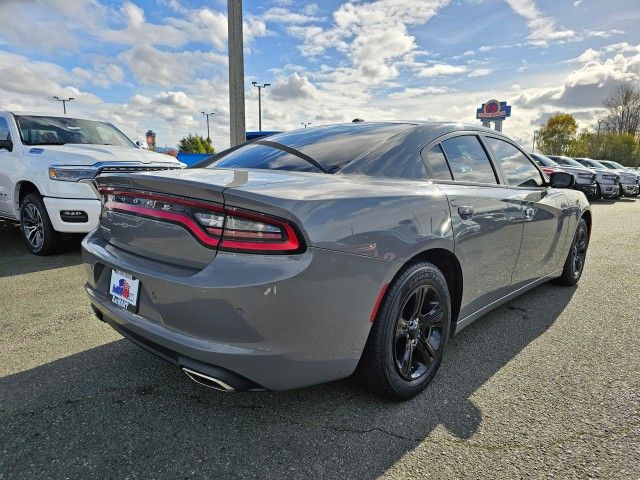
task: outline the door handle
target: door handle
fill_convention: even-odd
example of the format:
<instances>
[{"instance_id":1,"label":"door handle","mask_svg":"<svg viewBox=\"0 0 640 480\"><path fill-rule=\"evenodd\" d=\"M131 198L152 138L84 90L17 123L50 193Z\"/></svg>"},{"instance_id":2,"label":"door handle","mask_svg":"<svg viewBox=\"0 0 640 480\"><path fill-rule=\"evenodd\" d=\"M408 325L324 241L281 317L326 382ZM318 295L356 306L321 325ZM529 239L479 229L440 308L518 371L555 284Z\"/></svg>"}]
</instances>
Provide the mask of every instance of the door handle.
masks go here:
<instances>
[{"instance_id":1,"label":"door handle","mask_svg":"<svg viewBox=\"0 0 640 480\"><path fill-rule=\"evenodd\" d=\"M474 208L471 206L459 206L458 208L458 212L461 218L466 219L470 218L473 216L474 212Z\"/></svg>"}]
</instances>

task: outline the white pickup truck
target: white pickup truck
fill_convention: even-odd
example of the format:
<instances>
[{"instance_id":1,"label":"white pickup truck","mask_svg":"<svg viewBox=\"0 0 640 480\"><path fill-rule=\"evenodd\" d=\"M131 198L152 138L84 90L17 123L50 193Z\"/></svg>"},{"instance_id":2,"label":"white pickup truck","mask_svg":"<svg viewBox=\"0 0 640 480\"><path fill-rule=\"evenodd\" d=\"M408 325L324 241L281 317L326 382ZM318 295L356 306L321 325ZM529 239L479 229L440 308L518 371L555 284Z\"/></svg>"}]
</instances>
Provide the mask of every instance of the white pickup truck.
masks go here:
<instances>
[{"instance_id":1,"label":"white pickup truck","mask_svg":"<svg viewBox=\"0 0 640 480\"><path fill-rule=\"evenodd\" d=\"M0 111L0 217L20 222L22 233L28 247L35 255L49 255L59 250L67 234L87 233L97 226L101 209L101 204L93 179L102 172L133 172L184 168L183 164L172 157L141 149L114 126L104 122L73 118L25 114Z\"/></svg>"}]
</instances>

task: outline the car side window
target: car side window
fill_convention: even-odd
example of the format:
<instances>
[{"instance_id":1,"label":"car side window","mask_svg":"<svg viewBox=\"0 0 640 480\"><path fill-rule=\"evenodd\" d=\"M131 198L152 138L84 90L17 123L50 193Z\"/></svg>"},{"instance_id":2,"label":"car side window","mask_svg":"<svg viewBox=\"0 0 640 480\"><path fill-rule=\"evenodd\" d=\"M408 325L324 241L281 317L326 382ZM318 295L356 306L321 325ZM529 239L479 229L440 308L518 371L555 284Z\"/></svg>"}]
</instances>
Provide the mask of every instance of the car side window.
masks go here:
<instances>
[{"instance_id":1,"label":"car side window","mask_svg":"<svg viewBox=\"0 0 640 480\"><path fill-rule=\"evenodd\" d=\"M9 130L8 123L5 118L1 117L0 118L0 140L11 140L10 132Z\"/></svg>"},{"instance_id":2,"label":"car side window","mask_svg":"<svg viewBox=\"0 0 640 480\"><path fill-rule=\"evenodd\" d=\"M517 148L511 144L503 140L492 137L484 137L489 147L493 152L495 157L506 177L508 184L515 187L539 187L544 186L544 180L539 171L529 159Z\"/></svg>"},{"instance_id":3,"label":"car side window","mask_svg":"<svg viewBox=\"0 0 640 480\"><path fill-rule=\"evenodd\" d=\"M446 180L452 180L452 175L441 147L439 144L429 149L426 148L422 150L421 155L424 162L425 162L427 177L431 179Z\"/></svg>"},{"instance_id":4,"label":"car side window","mask_svg":"<svg viewBox=\"0 0 640 480\"><path fill-rule=\"evenodd\" d=\"M464 135L444 140L441 144L452 174L454 180L464 182L471 182L497 184L498 182L490 160L480 142L478 138L474 135Z\"/></svg>"}]
</instances>

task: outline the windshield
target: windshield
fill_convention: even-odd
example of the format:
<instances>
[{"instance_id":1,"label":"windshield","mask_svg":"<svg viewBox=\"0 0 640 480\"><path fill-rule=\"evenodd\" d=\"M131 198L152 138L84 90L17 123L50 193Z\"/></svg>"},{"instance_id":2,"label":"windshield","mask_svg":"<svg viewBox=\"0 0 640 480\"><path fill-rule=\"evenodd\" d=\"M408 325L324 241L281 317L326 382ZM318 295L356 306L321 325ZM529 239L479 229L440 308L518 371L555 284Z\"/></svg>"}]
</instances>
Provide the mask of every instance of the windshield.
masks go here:
<instances>
[{"instance_id":1,"label":"windshield","mask_svg":"<svg viewBox=\"0 0 640 480\"><path fill-rule=\"evenodd\" d=\"M135 148L135 144L111 124L102 122L61 117L29 116L16 115L15 118L22 142L26 145L53 145L76 144L110 145L130 147Z\"/></svg>"},{"instance_id":2,"label":"windshield","mask_svg":"<svg viewBox=\"0 0 640 480\"><path fill-rule=\"evenodd\" d=\"M545 155L537 153L532 153L531 155L536 161L537 159L537 163L543 166L558 166L558 163L553 160Z\"/></svg>"},{"instance_id":3,"label":"windshield","mask_svg":"<svg viewBox=\"0 0 640 480\"><path fill-rule=\"evenodd\" d=\"M606 167L606 168L611 169L617 169L620 168L616 166L612 163L614 162L607 162L601 161L600 163Z\"/></svg>"},{"instance_id":4,"label":"windshield","mask_svg":"<svg viewBox=\"0 0 640 480\"><path fill-rule=\"evenodd\" d=\"M584 168L584 165L583 165L577 161L571 158L562 156L551 156L551 157L554 161L560 165L570 166L575 167Z\"/></svg>"},{"instance_id":5,"label":"windshield","mask_svg":"<svg viewBox=\"0 0 640 480\"><path fill-rule=\"evenodd\" d=\"M612 161L609 161L604 165L608 166L612 166L609 168L616 169L620 169L624 170L628 167L625 167L622 165L616 162Z\"/></svg>"},{"instance_id":6,"label":"windshield","mask_svg":"<svg viewBox=\"0 0 640 480\"><path fill-rule=\"evenodd\" d=\"M584 160L586 164L592 167L596 168L605 169L605 170L610 168L611 167L607 167L599 162L595 160L589 160L591 159L587 160Z\"/></svg>"}]
</instances>

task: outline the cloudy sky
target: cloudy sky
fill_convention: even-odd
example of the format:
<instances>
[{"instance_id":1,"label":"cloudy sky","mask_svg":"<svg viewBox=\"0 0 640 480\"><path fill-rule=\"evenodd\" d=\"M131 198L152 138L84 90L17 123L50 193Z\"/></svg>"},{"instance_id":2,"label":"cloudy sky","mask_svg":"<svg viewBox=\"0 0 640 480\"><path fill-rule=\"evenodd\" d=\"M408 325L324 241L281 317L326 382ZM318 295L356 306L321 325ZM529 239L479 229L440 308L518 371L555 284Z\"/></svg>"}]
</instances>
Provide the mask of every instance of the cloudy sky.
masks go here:
<instances>
[{"instance_id":1,"label":"cloudy sky","mask_svg":"<svg viewBox=\"0 0 640 480\"><path fill-rule=\"evenodd\" d=\"M475 122L475 108L488 99L506 100L513 106L512 117L505 122L504 131L522 142L530 142L532 131L554 111L572 112L586 128L599 116L602 98L621 82L637 82L640 77L640 5L638 0L364 0L307 2L290 0L244 1L244 17L247 130L257 129L257 92L249 85L253 80L272 83L263 96L263 129L299 129L302 121L317 125L354 119L442 119ZM212 135L216 147L228 146L227 33L226 0L0 0L0 109L59 113L62 107L50 98L55 95L76 97L70 108L71 114L95 117L117 124L136 141L150 128L158 133L158 145L173 145L189 131L207 135L202 110L215 112Z\"/></svg>"}]
</instances>

